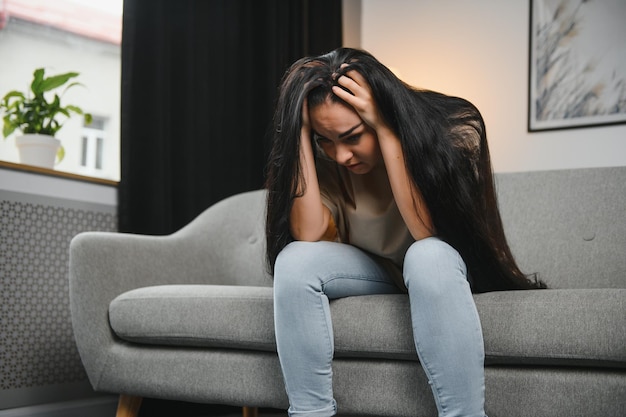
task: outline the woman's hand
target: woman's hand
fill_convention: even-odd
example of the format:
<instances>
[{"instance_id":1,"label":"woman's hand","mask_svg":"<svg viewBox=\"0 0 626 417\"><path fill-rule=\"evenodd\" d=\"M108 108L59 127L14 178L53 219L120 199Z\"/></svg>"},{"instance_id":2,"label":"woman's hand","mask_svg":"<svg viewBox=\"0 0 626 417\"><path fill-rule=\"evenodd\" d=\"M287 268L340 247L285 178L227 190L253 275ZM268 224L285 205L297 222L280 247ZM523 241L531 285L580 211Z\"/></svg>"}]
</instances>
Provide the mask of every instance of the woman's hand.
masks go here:
<instances>
[{"instance_id":1,"label":"woman's hand","mask_svg":"<svg viewBox=\"0 0 626 417\"><path fill-rule=\"evenodd\" d=\"M378 107L372 95L370 86L364 77L355 70L351 70L337 79L338 84L344 87L353 93L352 94L337 86L332 87L333 93L353 107L363 121L373 129L377 131L382 128L386 127L382 118L379 112ZM345 63L342 67L347 65Z\"/></svg>"}]
</instances>

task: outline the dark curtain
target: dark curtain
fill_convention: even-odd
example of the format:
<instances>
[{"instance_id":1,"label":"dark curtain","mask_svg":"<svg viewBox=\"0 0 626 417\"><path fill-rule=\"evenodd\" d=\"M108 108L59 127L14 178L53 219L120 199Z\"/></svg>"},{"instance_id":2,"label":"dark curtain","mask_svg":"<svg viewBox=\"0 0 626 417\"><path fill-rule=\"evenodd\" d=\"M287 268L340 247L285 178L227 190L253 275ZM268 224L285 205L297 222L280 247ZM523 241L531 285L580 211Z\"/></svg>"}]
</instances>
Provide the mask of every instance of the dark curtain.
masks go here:
<instances>
[{"instance_id":1,"label":"dark curtain","mask_svg":"<svg viewBox=\"0 0 626 417\"><path fill-rule=\"evenodd\" d=\"M341 1L334 0L124 0L122 54L121 179L119 187L119 231L146 234L169 234L181 228L211 204L236 193L262 188L276 93L280 79L290 64L301 56L321 54L341 46Z\"/></svg>"}]
</instances>

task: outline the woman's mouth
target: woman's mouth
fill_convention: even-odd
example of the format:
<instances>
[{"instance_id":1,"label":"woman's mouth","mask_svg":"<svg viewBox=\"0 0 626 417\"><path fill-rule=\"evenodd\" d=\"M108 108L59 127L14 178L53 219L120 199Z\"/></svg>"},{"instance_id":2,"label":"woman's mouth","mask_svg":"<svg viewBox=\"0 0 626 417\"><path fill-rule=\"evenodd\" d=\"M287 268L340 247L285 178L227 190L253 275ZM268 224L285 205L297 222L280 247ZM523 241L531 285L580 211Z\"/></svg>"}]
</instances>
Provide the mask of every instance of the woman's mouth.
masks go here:
<instances>
[{"instance_id":1,"label":"woman's mouth","mask_svg":"<svg viewBox=\"0 0 626 417\"><path fill-rule=\"evenodd\" d=\"M363 164L359 163L354 163L356 164L346 165L345 166L346 168L350 170L353 170L361 166Z\"/></svg>"}]
</instances>

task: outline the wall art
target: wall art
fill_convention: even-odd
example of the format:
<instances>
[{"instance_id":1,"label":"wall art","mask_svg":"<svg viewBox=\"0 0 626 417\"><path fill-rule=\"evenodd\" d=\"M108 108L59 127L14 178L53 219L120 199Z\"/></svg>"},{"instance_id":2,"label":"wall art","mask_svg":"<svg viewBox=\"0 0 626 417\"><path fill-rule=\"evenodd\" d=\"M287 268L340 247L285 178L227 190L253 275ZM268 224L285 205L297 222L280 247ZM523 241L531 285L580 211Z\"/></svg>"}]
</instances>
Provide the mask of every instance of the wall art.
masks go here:
<instances>
[{"instance_id":1,"label":"wall art","mask_svg":"<svg viewBox=\"0 0 626 417\"><path fill-rule=\"evenodd\" d=\"M528 131L598 126L626 122L626 0L530 0L529 109Z\"/></svg>"}]
</instances>

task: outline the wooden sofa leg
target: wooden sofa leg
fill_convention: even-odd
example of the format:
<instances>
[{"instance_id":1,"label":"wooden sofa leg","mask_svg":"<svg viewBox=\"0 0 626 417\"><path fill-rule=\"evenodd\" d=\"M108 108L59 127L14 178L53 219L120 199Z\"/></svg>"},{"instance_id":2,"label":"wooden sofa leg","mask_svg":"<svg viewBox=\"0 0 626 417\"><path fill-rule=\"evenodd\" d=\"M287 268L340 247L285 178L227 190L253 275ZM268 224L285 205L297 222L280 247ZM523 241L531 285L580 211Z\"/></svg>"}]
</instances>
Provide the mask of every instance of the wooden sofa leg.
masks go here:
<instances>
[{"instance_id":1,"label":"wooden sofa leg","mask_svg":"<svg viewBox=\"0 0 626 417\"><path fill-rule=\"evenodd\" d=\"M137 417L139 412L140 407L142 402L142 397L132 396L131 395L121 394L119 398L117 412L115 417Z\"/></svg>"},{"instance_id":2,"label":"wooden sofa leg","mask_svg":"<svg viewBox=\"0 0 626 417\"><path fill-rule=\"evenodd\" d=\"M243 407L243 417L258 417L258 408L256 407Z\"/></svg>"}]
</instances>

